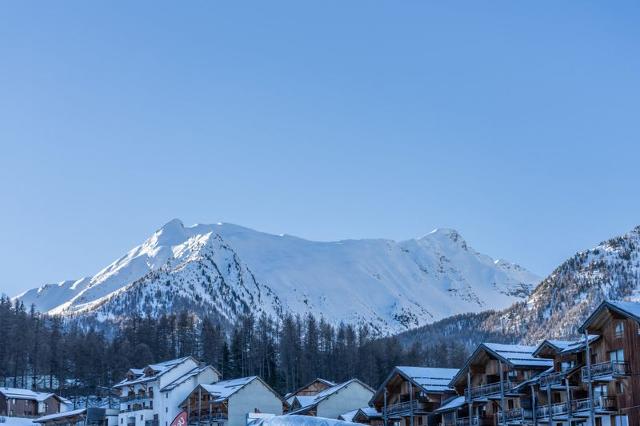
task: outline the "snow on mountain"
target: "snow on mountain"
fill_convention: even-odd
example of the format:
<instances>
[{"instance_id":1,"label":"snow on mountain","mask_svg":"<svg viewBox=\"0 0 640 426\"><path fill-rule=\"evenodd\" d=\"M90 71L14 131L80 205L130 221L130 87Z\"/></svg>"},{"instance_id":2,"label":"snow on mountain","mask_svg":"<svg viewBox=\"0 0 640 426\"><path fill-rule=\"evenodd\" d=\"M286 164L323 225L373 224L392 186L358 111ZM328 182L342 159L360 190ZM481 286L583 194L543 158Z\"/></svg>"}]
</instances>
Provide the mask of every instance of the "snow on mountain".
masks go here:
<instances>
[{"instance_id":1,"label":"snow on mountain","mask_svg":"<svg viewBox=\"0 0 640 426\"><path fill-rule=\"evenodd\" d=\"M156 314L186 308L200 315L214 315L232 322L242 313L251 312L280 316L285 312L319 314L332 323L343 321L356 324L368 324L381 333L395 332L425 324L452 314L504 308L526 296L539 278L521 267L502 260L496 260L472 250L456 230L438 229L421 238L399 242L380 239L347 240L332 242L317 242L286 235L277 236L230 224L198 225L186 227L178 220L172 220L142 243L92 277L43 286L16 296L28 305L34 304L38 310L65 315L90 315L102 319L117 319L135 312Z\"/></svg>"},{"instance_id":2,"label":"snow on mountain","mask_svg":"<svg viewBox=\"0 0 640 426\"><path fill-rule=\"evenodd\" d=\"M491 318L485 326L497 328L509 334L522 336L524 341L533 342L546 337L555 338L576 336L577 328L596 307L604 300L640 300L640 226L627 233L600 243L591 249L579 252L564 262L539 284L528 298Z\"/></svg>"}]
</instances>

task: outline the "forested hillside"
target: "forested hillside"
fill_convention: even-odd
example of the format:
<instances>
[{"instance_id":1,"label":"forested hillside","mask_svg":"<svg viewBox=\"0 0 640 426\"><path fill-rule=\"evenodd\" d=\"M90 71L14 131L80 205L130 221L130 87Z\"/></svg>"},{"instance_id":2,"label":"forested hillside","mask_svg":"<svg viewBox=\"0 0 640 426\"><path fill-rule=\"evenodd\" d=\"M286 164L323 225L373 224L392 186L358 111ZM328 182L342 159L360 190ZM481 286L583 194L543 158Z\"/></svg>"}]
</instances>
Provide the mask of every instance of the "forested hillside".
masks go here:
<instances>
[{"instance_id":1,"label":"forested hillside","mask_svg":"<svg viewBox=\"0 0 640 426\"><path fill-rule=\"evenodd\" d=\"M93 395L119 381L127 369L181 356L191 355L204 362L214 365L226 378L259 375L280 392L285 393L317 377L340 381L356 377L376 387L394 365L426 365L447 367L460 366L466 355L465 347L454 340L438 342L426 348L417 343L406 347L395 337L375 339L368 328L342 324L337 327L310 315L304 317L287 315L282 321L276 321L266 315L256 318L251 315L245 316L229 332L209 319L199 321L185 312L156 318L133 316L118 327L113 327L113 335L107 336L104 331L73 321L64 324L60 318L47 316L25 308L21 302L12 303L8 298L0 298L0 385L23 387L37 382L39 388L55 390L64 396Z\"/></svg>"}]
</instances>

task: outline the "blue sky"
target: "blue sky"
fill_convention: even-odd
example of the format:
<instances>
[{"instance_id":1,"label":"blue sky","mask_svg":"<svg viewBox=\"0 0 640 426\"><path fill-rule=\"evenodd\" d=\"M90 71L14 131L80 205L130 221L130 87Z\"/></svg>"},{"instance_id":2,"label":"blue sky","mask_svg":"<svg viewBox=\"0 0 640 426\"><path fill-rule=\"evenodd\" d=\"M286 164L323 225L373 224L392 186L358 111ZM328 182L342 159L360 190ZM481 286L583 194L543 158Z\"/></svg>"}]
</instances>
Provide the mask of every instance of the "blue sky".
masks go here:
<instances>
[{"instance_id":1,"label":"blue sky","mask_svg":"<svg viewBox=\"0 0 640 426\"><path fill-rule=\"evenodd\" d=\"M640 108L640 2L555 2L227 2L3 2L0 23L0 221L4 224L0 244L0 292L11 294L44 283L93 274L175 216L187 223L228 221L266 231L323 240L371 237L402 239L423 235L436 227L456 227L478 251L512 260L544 275L572 253L640 224L639 170Z\"/></svg>"}]
</instances>

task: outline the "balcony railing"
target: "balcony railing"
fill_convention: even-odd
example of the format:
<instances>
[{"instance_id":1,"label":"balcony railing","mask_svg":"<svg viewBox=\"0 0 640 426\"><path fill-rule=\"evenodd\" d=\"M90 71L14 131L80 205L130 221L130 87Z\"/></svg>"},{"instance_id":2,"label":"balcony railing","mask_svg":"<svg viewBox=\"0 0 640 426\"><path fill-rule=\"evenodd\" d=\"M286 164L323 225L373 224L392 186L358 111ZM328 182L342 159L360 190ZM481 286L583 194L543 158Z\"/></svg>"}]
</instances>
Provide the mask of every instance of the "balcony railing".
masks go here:
<instances>
[{"instance_id":1,"label":"balcony railing","mask_svg":"<svg viewBox=\"0 0 640 426\"><path fill-rule=\"evenodd\" d=\"M190 416L189 420L188 425L194 426L199 425L210 425L228 421L228 413L214 413L201 416L198 418L197 414Z\"/></svg>"},{"instance_id":2,"label":"balcony railing","mask_svg":"<svg viewBox=\"0 0 640 426\"><path fill-rule=\"evenodd\" d=\"M151 401L153 398L153 396L126 396L120 398L120 402L123 403L143 403Z\"/></svg>"},{"instance_id":3,"label":"balcony railing","mask_svg":"<svg viewBox=\"0 0 640 426\"><path fill-rule=\"evenodd\" d=\"M592 380L595 379L608 376L614 376L612 377L629 375L630 372L628 363L624 362L612 361L605 362L591 365L591 376ZM583 366L581 370L582 378L583 382L588 382L588 368Z\"/></svg>"},{"instance_id":4,"label":"balcony railing","mask_svg":"<svg viewBox=\"0 0 640 426\"><path fill-rule=\"evenodd\" d=\"M503 420L508 422L511 421L522 421L526 419L531 419L533 414L531 410L521 409L523 408L516 408L518 409L513 409L498 413L498 421L500 424Z\"/></svg>"},{"instance_id":5,"label":"balcony railing","mask_svg":"<svg viewBox=\"0 0 640 426\"><path fill-rule=\"evenodd\" d=\"M494 426L494 416L472 416L470 417L465 417L457 418L455 423L451 423L452 426Z\"/></svg>"},{"instance_id":6,"label":"balcony railing","mask_svg":"<svg viewBox=\"0 0 640 426\"><path fill-rule=\"evenodd\" d=\"M488 396L488 395L499 394L501 391L501 386L500 382L495 382L470 388L465 391L465 396L467 400L472 399ZM509 391L518 385L519 383L509 381L503 382L503 388L505 392Z\"/></svg>"},{"instance_id":7,"label":"balcony railing","mask_svg":"<svg viewBox=\"0 0 640 426\"><path fill-rule=\"evenodd\" d=\"M562 383L566 376L566 372L556 372L541 377L539 382L542 387L557 385Z\"/></svg>"},{"instance_id":8,"label":"balcony railing","mask_svg":"<svg viewBox=\"0 0 640 426\"><path fill-rule=\"evenodd\" d=\"M595 411L616 411L616 398L612 397L605 396L595 397L593 406ZM572 411L574 412L590 410L591 408L591 399L588 398L572 401Z\"/></svg>"},{"instance_id":9,"label":"balcony railing","mask_svg":"<svg viewBox=\"0 0 640 426\"><path fill-rule=\"evenodd\" d=\"M408 401L389 405L383 410L383 414L388 416L393 415L399 415L407 413L408 414L417 410L418 408L418 403L417 399L412 401Z\"/></svg>"},{"instance_id":10,"label":"balcony railing","mask_svg":"<svg viewBox=\"0 0 640 426\"><path fill-rule=\"evenodd\" d=\"M549 418L552 416L557 416L567 414L569 411L569 407L567 401L562 403L558 403L547 405L540 406L536 408L536 416L539 418Z\"/></svg>"},{"instance_id":11,"label":"balcony railing","mask_svg":"<svg viewBox=\"0 0 640 426\"><path fill-rule=\"evenodd\" d=\"M471 417L462 417L457 419L456 422L456 426L479 426L480 424L480 418L477 416L473 416Z\"/></svg>"}]
</instances>

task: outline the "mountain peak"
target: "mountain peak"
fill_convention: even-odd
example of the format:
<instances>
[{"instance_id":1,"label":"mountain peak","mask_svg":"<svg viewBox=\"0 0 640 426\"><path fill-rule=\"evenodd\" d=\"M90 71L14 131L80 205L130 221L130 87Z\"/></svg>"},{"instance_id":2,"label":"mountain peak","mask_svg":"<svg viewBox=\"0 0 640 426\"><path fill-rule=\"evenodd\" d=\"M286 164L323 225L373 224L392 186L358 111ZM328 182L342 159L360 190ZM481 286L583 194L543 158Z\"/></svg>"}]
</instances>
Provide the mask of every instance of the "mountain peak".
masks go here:
<instances>
[{"instance_id":1,"label":"mountain peak","mask_svg":"<svg viewBox=\"0 0 640 426\"><path fill-rule=\"evenodd\" d=\"M41 292L31 291L21 295L20 299L35 304L40 310L65 314L99 315L103 318L120 318L134 313L146 303L152 303L156 313L187 308L218 314L232 321L241 312L267 310L271 312L301 314L322 312L324 317L333 323L367 324L380 333L394 332L421 325L452 314L502 308L521 298L509 290L535 281L521 273L496 266L491 258L469 249L457 230L440 228L420 239L400 242L380 239L368 239L327 242L312 241L290 236L280 237L232 224L201 224L185 227L180 219L173 219L156 231L145 241L90 278L78 284L43 288ZM431 296L426 299L418 297L426 291Z\"/></svg>"}]
</instances>

